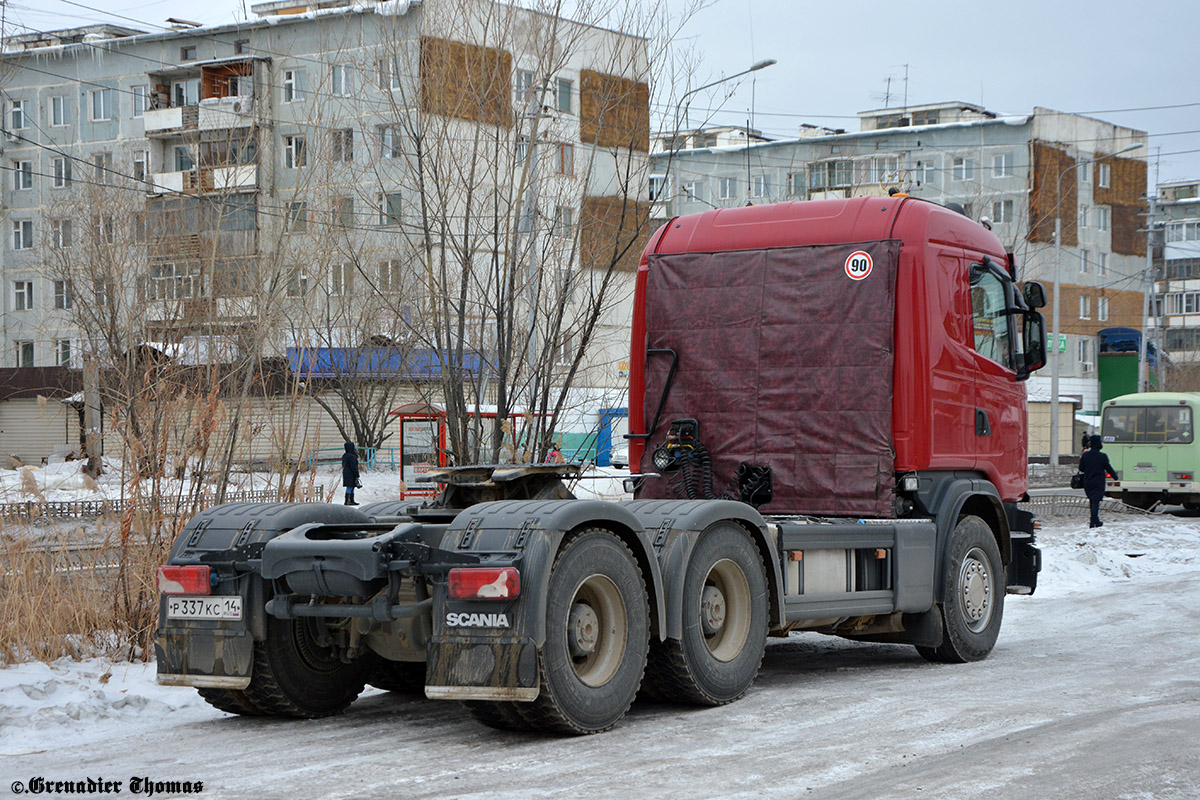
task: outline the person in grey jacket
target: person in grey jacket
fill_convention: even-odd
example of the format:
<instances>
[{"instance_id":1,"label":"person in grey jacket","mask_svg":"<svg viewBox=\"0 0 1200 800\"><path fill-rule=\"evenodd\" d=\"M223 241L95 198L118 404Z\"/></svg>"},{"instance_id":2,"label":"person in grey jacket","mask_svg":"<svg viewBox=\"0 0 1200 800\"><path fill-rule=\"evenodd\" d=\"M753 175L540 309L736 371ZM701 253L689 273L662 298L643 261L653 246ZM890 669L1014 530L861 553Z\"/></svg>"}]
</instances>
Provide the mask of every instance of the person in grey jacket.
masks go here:
<instances>
[{"instance_id":1,"label":"person in grey jacket","mask_svg":"<svg viewBox=\"0 0 1200 800\"><path fill-rule=\"evenodd\" d=\"M345 452L342 457L342 477L345 490L345 505L351 506L358 505L354 498L355 489L360 485L359 463L354 443L345 442Z\"/></svg>"},{"instance_id":2,"label":"person in grey jacket","mask_svg":"<svg viewBox=\"0 0 1200 800\"><path fill-rule=\"evenodd\" d=\"M1100 435L1092 435L1089 440L1090 448L1080 457L1079 470L1083 475L1084 491L1090 502L1091 519L1089 527L1099 527L1103 525L1098 516L1099 503L1103 499L1106 486L1106 477L1118 478L1110 463L1108 456L1102 452L1102 441Z\"/></svg>"}]
</instances>

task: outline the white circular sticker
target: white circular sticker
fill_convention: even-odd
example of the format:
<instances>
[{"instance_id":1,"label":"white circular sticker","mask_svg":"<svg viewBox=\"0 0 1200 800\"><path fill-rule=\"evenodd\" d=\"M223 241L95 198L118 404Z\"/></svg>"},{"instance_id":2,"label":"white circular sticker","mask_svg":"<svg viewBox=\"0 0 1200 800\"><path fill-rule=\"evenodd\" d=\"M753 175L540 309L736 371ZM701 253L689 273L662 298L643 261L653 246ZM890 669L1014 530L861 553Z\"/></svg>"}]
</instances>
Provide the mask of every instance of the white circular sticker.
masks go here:
<instances>
[{"instance_id":1,"label":"white circular sticker","mask_svg":"<svg viewBox=\"0 0 1200 800\"><path fill-rule=\"evenodd\" d=\"M872 259L870 255L863 251L857 251L850 254L845 261L845 273L851 279L857 281L865 279L871 272L873 265Z\"/></svg>"}]
</instances>

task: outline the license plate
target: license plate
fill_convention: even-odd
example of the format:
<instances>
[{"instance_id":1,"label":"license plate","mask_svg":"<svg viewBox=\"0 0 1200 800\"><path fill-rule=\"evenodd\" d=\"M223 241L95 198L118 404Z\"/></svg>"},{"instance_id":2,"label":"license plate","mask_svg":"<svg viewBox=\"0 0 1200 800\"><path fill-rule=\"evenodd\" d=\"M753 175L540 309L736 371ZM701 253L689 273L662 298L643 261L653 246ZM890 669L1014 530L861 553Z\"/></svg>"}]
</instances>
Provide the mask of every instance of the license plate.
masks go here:
<instances>
[{"instance_id":1,"label":"license plate","mask_svg":"<svg viewBox=\"0 0 1200 800\"><path fill-rule=\"evenodd\" d=\"M241 596L184 597L172 596L167 598L167 617L174 619L217 620L242 620L243 613Z\"/></svg>"},{"instance_id":2,"label":"license plate","mask_svg":"<svg viewBox=\"0 0 1200 800\"><path fill-rule=\"evenodd\" d=\"M1156 467L1151 464L1137 464L1133 469L1134 472L1139 473L1151 473L1156 472Z\"/></svg>"}]
</instances>

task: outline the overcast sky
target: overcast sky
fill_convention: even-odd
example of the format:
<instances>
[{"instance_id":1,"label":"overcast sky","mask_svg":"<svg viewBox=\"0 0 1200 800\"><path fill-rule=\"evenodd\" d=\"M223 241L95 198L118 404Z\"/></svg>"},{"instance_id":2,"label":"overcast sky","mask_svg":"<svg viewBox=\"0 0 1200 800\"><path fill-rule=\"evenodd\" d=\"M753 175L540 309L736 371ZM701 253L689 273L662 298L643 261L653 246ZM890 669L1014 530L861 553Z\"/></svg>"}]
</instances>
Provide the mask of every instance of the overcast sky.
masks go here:
<instances>
[{"instance_id":1,"label":"overcast sky","mask_svg":"<svg viewBox=\"0 0 1200 800\"><path fill-rule=\"evenodd\" d=\"M700 93L692 100L692 123L714 108L714 122L742 125L753 111L754 126L773 137L792 137L802 122L858 130L856 112L891 105L916 104L951 100L978 103L997 113L1027 114L1036 106L1086 114L1150 133L1150 180L1200 179L1200 79L1196 55L1200 45L1200 3L1195 0L1011 0L986 4L960 0L860 1L756 0L717 0L698 13L684 29L684 38L703 58L690 86L698 86L771 57L779 63L733 84L716 94ZM8 0L8 21L42 30L102 21L156 30L170 16L212 24L242 19L251 0L58 0ZM890 75L891 98L884 101Z\"/></svg>"}]
</instances>

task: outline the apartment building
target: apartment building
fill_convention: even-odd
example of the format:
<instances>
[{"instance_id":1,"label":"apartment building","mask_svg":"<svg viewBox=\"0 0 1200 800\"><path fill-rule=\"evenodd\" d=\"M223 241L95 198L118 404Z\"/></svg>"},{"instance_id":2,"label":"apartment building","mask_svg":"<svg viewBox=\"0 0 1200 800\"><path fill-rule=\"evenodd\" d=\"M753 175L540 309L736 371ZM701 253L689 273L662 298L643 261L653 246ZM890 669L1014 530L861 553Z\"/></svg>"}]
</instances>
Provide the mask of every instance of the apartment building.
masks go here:
<instances>
[{"instance_id":1,"label":"apartment building","mask_svg":"<svg viewBox=\"0 0 1200 800\"><path fill-rule=\"evenodd\" d=\"M885 194L893 188L936 202L958 204L969 217L985 221L1015 256L1022 278L1042 280L1051 299L1056 269L1061 279L1060 338L1056 348L1060 357L1060 398L1083 414L1098 413L1101 398L1097 367L1098 331L1112 327L1141 328L1145 239L1139 229L1147 176L1143 151L1115 154L1147 139L1145 133L1099 120L1038 107L1026 115L1000 115L972 103L948 102L902 108L861 111L858 133L803 127L796 138L708 147L679 150L662 144L652 157L652 187L656 218L755 203ZM1050 381L1048 369L1030 379L1032 455L1048 453ZM1073 452L1070 417L1061 426L1060 452ZM1062 232L1061 256L1053 238L1057 218Z\"/></svg>"},{"instance_id":2,"label":"apartment building","mask_svg":"<svg viewBox=\"0 0 1200 800\"><path fill-rule=\"evenodd\" d=\"M413 384L412 399L431 400L430 384L464 352L474 372L498 369L492 356L567 364L583 345L582 326L563 321L562 308L584 307L600 273L614 272L612 296L625 303L637 253L628 243L646 234L641 195L650 144L644 39L481 0L387 0L363 3L286 1L256 4L251 22L205 28L182 24L158 33L104 24L9 37L0 56L5 244L0 250L3 289L2 368L79 370L87 359L145 347L179 364L225 364L253 356L282 363L293 376L327 377L332 367L359 369L363 380L394 379ZM627 308L612 301L600 309L576 382L602 394L620 385L620 362L628 357ZM521 337L497 340L498 299L519 306ZM0 439L34 412L0 401ZM24 442L0 448L38 458L48 449ZM74 441L73 416L45 423Z\"/></svg>"},{"instance_id":3,"label":"apartment building","mask_svg":"<svg viewBox=\"0 0 1200 800\"><path fill-rule=\"evenodd\" d=\"M1195 373L1200 362L1200 180L1167 182L1158 186L1158 202L1160 230L1156 230L1155 250L1155 322L1161 327L1160 336L1163 347L1183 374L1184 383L1171 388L1186 391L1200 390L1200 384Z\"/></svg>"}]
</instances>

